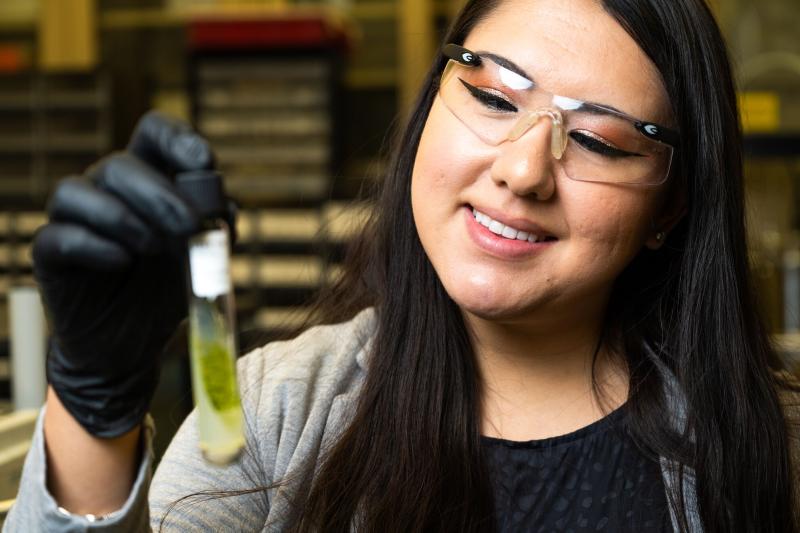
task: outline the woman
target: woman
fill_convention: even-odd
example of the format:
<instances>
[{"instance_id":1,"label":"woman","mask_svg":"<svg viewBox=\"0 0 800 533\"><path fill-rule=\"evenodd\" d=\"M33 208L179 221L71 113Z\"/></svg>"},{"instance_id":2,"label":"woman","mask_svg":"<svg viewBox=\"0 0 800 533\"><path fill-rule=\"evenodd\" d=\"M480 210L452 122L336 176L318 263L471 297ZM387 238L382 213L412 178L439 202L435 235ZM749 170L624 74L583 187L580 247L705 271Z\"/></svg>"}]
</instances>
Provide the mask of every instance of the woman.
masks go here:
<instances>
[{"instance_id":1,"label":"woman","mask_svg":"<svg viewBox=\"0 0 800 533\"><path fill-rule=\"evenodd\" d=\"M205 465L197 449L194 414L187 419L158 468L150 494L150 524L169 529L448 531L796 531L798 526L791 433L797 403L788 379L772 372L779 368L751 295L744 230L740 142L734 91L721 37L706 6L698 0L504 0L467 3L427 78L377 203L343 278L323 303L321 319L337 325L313 328L293 341L268 345L240 361L240 382L249 429L247 451L239 463L221 470ZM154 357L181 316L169 243L190 234L197 224L164 175L211 164L207 145L183 127L151 114L141 123L127 153L112 156L92 169L89 180L73 180L60 187L51 205L51 224L36 236L36 271L57 333L49 365L51 388L17 500L6 526L27 531L34 524L80 528L89 519L72 513L111 513L94 526L124 529L146 528L150 454L137 452L146 407L157 373ZM146 286L159 305L135 297Z\"/></svg>"}]
</instances>

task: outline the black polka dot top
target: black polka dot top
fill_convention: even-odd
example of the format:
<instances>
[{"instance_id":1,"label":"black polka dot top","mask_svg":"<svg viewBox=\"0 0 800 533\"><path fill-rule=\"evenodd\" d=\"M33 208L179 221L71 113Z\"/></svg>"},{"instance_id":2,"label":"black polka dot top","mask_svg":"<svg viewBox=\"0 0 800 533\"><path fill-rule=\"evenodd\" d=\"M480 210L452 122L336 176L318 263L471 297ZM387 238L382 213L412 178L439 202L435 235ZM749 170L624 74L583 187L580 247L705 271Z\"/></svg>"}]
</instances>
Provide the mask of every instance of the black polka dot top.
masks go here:
<instances>
[{"instance_id":1,"label":"black polka dot top","mask_svg":"<svg viewBox=\"0 0 800 533\"><path fill-rule=\"evenodd\" d=\"M518 442L486 437L482 438L494 488L497 523L499 532L562 532L577 533L602 531L609 532L664 533L673 531L671 524L660 467L657 461L649 459L637 448L625 427L625 405L597 422L566 435L534 441Z\"/></svg>"}]
</instances>

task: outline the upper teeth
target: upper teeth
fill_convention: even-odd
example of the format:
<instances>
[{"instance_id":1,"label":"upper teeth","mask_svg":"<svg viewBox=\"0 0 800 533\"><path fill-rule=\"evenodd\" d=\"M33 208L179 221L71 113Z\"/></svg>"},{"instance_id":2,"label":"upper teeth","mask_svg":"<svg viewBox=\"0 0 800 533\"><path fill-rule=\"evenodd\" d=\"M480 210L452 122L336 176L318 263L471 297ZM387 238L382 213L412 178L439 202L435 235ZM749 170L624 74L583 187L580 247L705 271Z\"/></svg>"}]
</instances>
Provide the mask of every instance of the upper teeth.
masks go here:
<instances>
[{"instance_id":1,"label":"upper teeth","mask_svg":"<svg viewBox=\"0 0 800 533\"><path fill-rule=\"evenodd\" d=\"M544 237L538 236L534 234L519 230L495 220L473 208L472 212L476 220L494 233L508 239L525 240L532 243L544 240Z\"/></svg>"}]
</instances>

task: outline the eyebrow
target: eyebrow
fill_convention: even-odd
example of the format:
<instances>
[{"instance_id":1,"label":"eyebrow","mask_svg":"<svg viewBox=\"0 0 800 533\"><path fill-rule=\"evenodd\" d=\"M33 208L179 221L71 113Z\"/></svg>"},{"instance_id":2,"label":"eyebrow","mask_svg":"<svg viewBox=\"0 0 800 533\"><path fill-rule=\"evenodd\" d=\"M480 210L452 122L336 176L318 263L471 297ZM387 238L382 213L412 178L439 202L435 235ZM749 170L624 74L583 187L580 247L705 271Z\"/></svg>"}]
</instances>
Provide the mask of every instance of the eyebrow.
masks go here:
<instances>
[{"instance_id":1,"label":"eyebrow","mask_svg":"<svg viewBox=\"0 0 800 533\"><path fill-rule=\"evenodd\" d=\"M476 55L490 59L499 65L524 78L531 82L533 87L538 85L530 74L509 59L494 53L486 51L477 51ZM586 110L594 114L619 115L629 116L628 114L610 105L595 102L573 99L580 102L585 106L589 106Z\"/></svg>"},{"instance_id":2,"label":"eyebrow","mask_svg":"<svg viewBox=\"0 0 800 533\"><path fill-rule=\"evenodd\" d=\"M512 61L502 56L486 51L479 51L474 53L479 56L488 58L505 68L523 77L535 85L536 85L531 75L526 72Z\"/></svg>"}]
</instances>

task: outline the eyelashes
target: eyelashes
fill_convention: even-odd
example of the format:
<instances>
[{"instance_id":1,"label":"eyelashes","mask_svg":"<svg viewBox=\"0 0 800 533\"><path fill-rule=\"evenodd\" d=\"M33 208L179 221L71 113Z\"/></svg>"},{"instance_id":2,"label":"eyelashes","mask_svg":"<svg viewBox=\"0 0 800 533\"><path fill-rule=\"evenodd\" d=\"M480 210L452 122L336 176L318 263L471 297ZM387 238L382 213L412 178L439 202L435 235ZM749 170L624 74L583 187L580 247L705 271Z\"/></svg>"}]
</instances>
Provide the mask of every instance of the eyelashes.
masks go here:
<instances>
[{"instance_id":1,"label":"eyelashes","mask_svg":"<svg viewBox=\"0 0 800 533\"><path fill-rule=\"evenodd\" d=\"M629 157L641 157L642 155L637 153L626 151L616 147L603 140L591 132L584 133L577 130L569 131L570 138L582 148L599 155L612 159L617 159ZM515 113L519 111L515 105L501 96L478 88L459 78L459 80L474 99L487 109L493 111L503 113Z\"/></svg>"},{"instance_id":2,"label":"eyelashes","mask_svg":"<svg viewBox=\"0 0 800 533\"><path fill-rule=\"evenodd\" d=\"M635 153L626 151L615 147L599 139L576 130L569 132L570 138L582 147L600 155L611 158L638 157L642 155Z\"/></svg>"},{"instance_id":3,"label":"eyelashes","mask_svg":"<svg viewBox=\"0 0 800 533\"><path fill-rule=\"evenodd\" d=\"M518 111L517 107L507 100L497 95L477 88L459 78L459 80L476 100L488 108L494 111L511 112L516 112Z\"/></svg>"}]
</instances>

